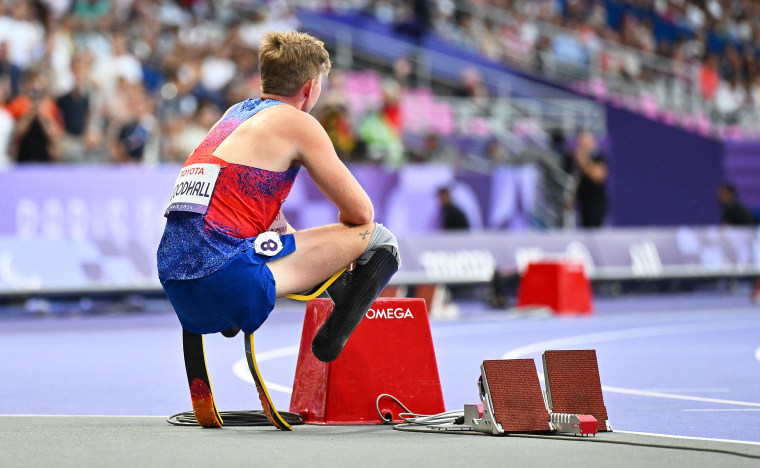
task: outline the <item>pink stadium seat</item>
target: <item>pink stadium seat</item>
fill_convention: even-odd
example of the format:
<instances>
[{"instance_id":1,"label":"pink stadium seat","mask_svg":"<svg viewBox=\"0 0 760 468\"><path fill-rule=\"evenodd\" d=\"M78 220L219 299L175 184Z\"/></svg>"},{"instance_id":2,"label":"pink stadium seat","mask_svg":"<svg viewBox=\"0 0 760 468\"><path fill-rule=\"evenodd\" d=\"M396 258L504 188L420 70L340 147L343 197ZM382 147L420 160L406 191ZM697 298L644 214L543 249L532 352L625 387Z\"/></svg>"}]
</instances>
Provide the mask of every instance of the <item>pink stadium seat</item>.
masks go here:
<instances>
[{"instance_id":1,"label":"pink stadium seat","mask_svg":"<svg viewBox=\"0 0 760 468\"><path fill-rule=\"evenodd\" d=\"M484 118L480 117L476 117L468 122L468 133L473 136L481 136L486 137L491 134L490 124L488 120Z\"/></svg>"},{"instance_id":2,"label":"pink stadium seat","mask_svg":"<svg viewBox=\"0 0 760 468\"><path fill-rule=\"evenodd\" d=\"M725 128L723 132L723 136L727 138L738 139L744 139L746 135L745 134L744 130L741 126L737 125L730 125Z\"/></svg>"},{"instance_id":3,"label":"pink stadium seat","mask_svg":"<svg viewBox=\"0 0 760 468\"><path fill-rule=\"evenodd\" d=\"M521 138L525 138L531 135L533 132L534 121L530 119L517 120L519 121L514 122L513 127L513 132L517 137Z\"/></svg>"},{"instance_id":4,"label":"pink stadium seat","mask_svg":"<svg viewBox=\"0 0 760 468\"><path fill-rule=\"evenodd\" d=\"M671 110L667 110L662 113L662 121L667 124L671 125L675 125L678 121L678 115L675 111Z\"/></svg>"},{"instance_id":5,"label":"pink stadium seat","mask_svg":"<svg viewBox=\"0 0 760 468\"><path fill-rule=\"evenodd\" d=\"M590 93L590 87L588 83L584 81L581 81L574 83L572 87L577 91L581 93L586 94Z\"/></svg>"},{"instance_id":6,"label":"pink stadium seat","mask_svg":"<svg viewBox=\"0 0 760 468\"><path fill-rule=\"evenodd\" d=\"M625 101L624 103L624 98L622 95L618 94L613 94L615 95L608 95L606 99L609 103L616 107L620 108L624 107Z\"/></svg>"},{"instance_id":7,"label":"pink stadium seat","mask_svg":"<svg viewBox=\"0 0 760 468\"><path fill-rule=\"evenodd\" d=\"M362 72L347 72L345 75L345 89L348 100L349 110L352 115L360 116L367 112L368 110L378 108L382 102L382 88L379 75L373 71L364 71Z\"/></svg>"},{"instance_id":8,"label":"pink stadium seat","mask_svg":"<svg viewBox=\"0 0 760 468\"><path fill-rule=\"evenodd\" d=\"M697 132L705 136L711 133L712 126L709 118L703 110L702 112L697 113L695 120L696 128Z\"/></svg>"},{"instance_id":9,"label":"pink stadium seat","mask_svg":"<svg viewBox=\"0 0 760 468\"><path fill-rule=\"evenodd\" d=\"M432 108L434 111L431 122L433 130L443 135L450 135L454 133L455 124L454 113L451 105L445 102L436 103Z\"/></svg>"},{"instance_id":10,"label":"pink stadium seat","mask_svg":"<svg viewBox=\"0 0 760 468\"><path fill-rule=\"evenodd\" d=\"M654 96L650 94L644 94L641 98L641 112L647 117L652 119L656 118L659 112L659 106Z\"/></svg>"},{"instance_id":11,"label":"pink stadium seat","mask_svg":"<svg viewBox=\"0 0 760 468\"><path fill-rule=\"evenodd\" d=\"M606 84L601 77L594 77L589 82L589 90L591 94L599 98L603 98L607 96L608 92Z\"/></svg>"}]
</instances>

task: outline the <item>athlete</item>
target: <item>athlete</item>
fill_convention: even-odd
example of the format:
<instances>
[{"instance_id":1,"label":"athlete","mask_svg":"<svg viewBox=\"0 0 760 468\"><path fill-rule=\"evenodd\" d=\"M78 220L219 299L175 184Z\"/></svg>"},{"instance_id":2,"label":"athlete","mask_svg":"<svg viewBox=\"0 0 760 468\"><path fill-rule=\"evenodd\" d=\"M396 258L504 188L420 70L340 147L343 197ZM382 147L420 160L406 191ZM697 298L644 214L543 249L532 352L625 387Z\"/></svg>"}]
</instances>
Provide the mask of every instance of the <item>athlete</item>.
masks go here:
<instances>
[{"instance_id":1,"label":"athlete","mask_svg":"<svg viewBox=\"0 0 760 468\"><path fill-rule=\"evenodd\" d=\"M356 268L345 272L326 290L336 306L312 342L313 353L324 362L336 359L354 329L400 264L396 237L380 224L375 222L372 201L344 164L339 160L326 132L310 113L320 96L323 77L330 71L329 55L321 41L300 32L274 33L265 34L260 46L261 98L244 100L230 108L183 165L166 212L167 224L157 253L159 278L184 330L199 334L222 332L229 337L241 330L252 334L268 317L278 297L314 288L356 261ZM302 165L318 187L339 210L338 223L296 232L284 219L281 208Z\"/></svg>"}]
</instances>

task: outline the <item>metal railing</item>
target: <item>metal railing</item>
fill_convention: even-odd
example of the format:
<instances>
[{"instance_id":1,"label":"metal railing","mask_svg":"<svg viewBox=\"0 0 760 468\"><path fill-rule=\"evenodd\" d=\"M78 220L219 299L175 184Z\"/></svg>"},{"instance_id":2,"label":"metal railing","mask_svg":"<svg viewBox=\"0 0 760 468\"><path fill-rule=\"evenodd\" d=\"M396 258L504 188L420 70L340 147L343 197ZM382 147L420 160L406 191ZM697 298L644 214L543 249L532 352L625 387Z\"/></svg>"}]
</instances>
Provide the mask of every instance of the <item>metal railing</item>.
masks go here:
<instances>
[{"instance_id":1,"label":"metal railing","mask_svg":"<svg viewBox=\"0 0 760 468\"><path fill-rule=\"evenodd\" d=\"M493 132L497 134L512 130L512 125L516 119L535 118L546 130L561 129L569 132L584 128L603 135L606 131L606 119L604 108L593 100L581 98L575 94L501 71L496 68L488 68L455 56L422 48L408 42L351 26L344 23L319 16L312 16L304 28L318 35L335 50L335 63L338 68L350 69L359 55L365 60L391 69L394 61L403 56L410 57L414 65L414 73L420 86L430 88L436 83L441 83L453 88L458 85L463 70L473 69L479 72L495 96L483 100L440 98L452 102L459 130L469 128L468 123L471 119L486 117Z\"/></svg>"},{"instance_id":2,"label":"metal railing","mask_svg":"<svg viewBox=\"0 0 760 468\"><path fill-rule=\"evenodd\" d=\"M698 127L697 118L707 119L711 127L703 131L719 136L725 136L733 128L738 128L747 134L754 135L760 133L760 119L757 119L758 109L749 103L744 103L736 111L721 111L715 102L703 97L700 79L701 64L676 60L607 40L597 36L589 41L576 31L539 20L529 20L535 25L538 36L535 44L549 44L551 47L537 48L530 54L515 54L505 48L505 58L508 62L560 82L564 82L585 92L626 106L635 110L663 117L672 124L688 127ZM482 22L491 21L507 27L518 28L521 22L509 11L483 3L461 2L458 6ZM570 57L559 54L552 47L558 40L571 41L583 58Z\"/></svg>"},{"instance_id":3,"label":"metal railing","mask_svg":"<svg viewBox=\"0 0 760 468\"><path fill-rule=\"evenodd\" d=\"M684 127L717 136L731 135L736 137L760 135L760 121L757 117L759 109L751 103L740 103L737 109L723 109L714 101L703 97L700 80L701 64L676 60L598 37L586 38L574 30L536 19L528 19L537 32L537 37L529 52L511 50L507 47L500 48L501 60L519 69L535 73L593 96L663 120L670 124ZM522 22L508 10L479 2L457 2L457 9L466 11L479 24L478 29L483 30L485 24L495 24L518 30ZM318 9L327 7L348 10L362 6L365 2L317 0L298 2L305 8ZM436 63L442 58L433 52L420 56L421 61L417 65L417 72L425 81L430 79L430 63ZM567 56L555 50L554 46L563 41L578 52L578 57ZM515 91L508 79L492 85L501 96ZM339 42L344 52L352 50L350 36L346 36ZM387 44L387 38L369 45L382 49ZM452 70L461 70L462 62L455 60L451 63ZM401 9L400 2L388 2Z\"/></svg>"},{"instance_id":4,"label":"metal railing","mask_svg":"<svg viewBox=\"0 0 760 468\"><path fill-rule=\"evenodd\" d=\"M363 60L391 68L394 60L402 56L411 57L418 84L430 89L436 81L455 87L464 69L477 69L487 82L495 96L483 99L436 97L439 101L446 102L452 111L456 134L470 134L475 123L486 124L488 135L499 138L518 160L536 162L540 170L539 192L534 217L537 224L552 228L569 228L574 226L574 213L567 202L575 188L576 181L559 166L556 156L535 140L548 140L548 133L559 130L569 135L581 129L589 130L598 135L606 135L606 113L604 107L596 101L491 68L485 68L458 57L418 47L408 42L354 27L324 17L313 16L304 27L317 34L335 50L335 63L338 68L351 69L360 55ZM510 143L520 131L528 133L524 139L530 143L518 149L510 147ZM513 93L537 97L513 97Z\"/></svg>"}]
</instances>

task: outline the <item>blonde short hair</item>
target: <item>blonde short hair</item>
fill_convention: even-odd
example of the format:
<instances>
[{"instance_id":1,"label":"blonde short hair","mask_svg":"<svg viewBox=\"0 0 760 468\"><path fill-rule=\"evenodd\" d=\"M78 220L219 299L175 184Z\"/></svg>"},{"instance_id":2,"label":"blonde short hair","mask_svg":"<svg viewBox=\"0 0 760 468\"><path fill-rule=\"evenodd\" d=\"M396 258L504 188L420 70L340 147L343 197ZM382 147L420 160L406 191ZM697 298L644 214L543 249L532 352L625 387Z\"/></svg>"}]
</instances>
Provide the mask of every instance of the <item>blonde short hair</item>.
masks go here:
<instances>
[{"instance_id":1,"label":"blonde short hair","mask_svg":"<svg viewBox=\"0 0 760 468\"><path fill-rule=\"evenodd\" d=\"M322 73L328 74L331 66L328 53L325 48L323 42L305 33L291 31L286 33L272 32L267 33L262 40L259 50L259 63L261 75L261 88L263 93L285 96L292 96L309 80L318 78Z\"/></svg>"}]
</instances>

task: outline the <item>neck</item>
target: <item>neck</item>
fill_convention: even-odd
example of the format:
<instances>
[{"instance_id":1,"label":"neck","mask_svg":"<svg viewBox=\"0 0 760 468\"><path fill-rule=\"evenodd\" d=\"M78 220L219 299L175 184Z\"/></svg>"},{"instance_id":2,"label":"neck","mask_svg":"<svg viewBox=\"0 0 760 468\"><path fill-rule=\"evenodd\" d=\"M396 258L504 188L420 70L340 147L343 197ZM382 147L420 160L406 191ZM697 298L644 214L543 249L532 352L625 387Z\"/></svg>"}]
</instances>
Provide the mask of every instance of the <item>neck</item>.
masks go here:
<instances>
[{"instance_id":1,"label":"neck","mask_svg":"<svg viewBox=\"0 0 760 468\"><path fill-rule=\"evenodd\" d=\"M267 93L262 93L260 97L262 100L267 99L271 99L280 101L284 103L292 106L300 110L302 110L305 100L296 96L291 97L278 95Z\"/></svg>"}]
</instances>

